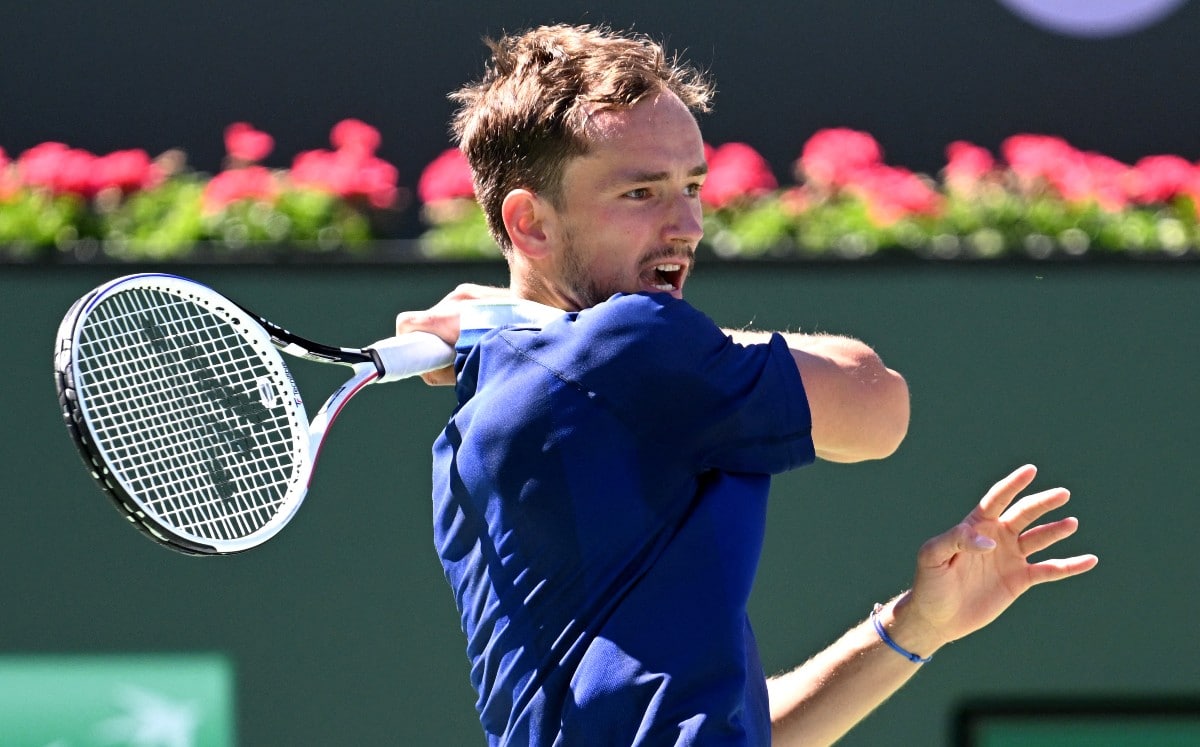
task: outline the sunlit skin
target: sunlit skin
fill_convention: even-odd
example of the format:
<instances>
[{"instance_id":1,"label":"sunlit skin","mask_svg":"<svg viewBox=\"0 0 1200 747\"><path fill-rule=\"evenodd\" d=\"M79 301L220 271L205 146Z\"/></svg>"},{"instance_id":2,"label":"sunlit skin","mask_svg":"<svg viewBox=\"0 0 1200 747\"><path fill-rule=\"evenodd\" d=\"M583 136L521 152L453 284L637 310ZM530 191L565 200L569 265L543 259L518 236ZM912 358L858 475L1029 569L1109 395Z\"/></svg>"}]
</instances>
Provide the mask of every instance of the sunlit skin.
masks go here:
<instances>
[{"instance_id":1,"label":"sunlit skin","mask_svg":"<svg viewBox=\"0 0 1200 747\"><path fill-rule=\"evenodd\" d=\"M692 114L674 93L660 92L627 109L594 111L588 119L589 152L565 164L561 196L557 206L545 197L518 190L507 199L504 213L515 247L512 290L519 296L569 310L592 307L619 292L667 293L681 299L686 278L694 263L696 247L703 234L702 209L699 196L707 169L701 132Z\"/></svg>"}]
</instances>

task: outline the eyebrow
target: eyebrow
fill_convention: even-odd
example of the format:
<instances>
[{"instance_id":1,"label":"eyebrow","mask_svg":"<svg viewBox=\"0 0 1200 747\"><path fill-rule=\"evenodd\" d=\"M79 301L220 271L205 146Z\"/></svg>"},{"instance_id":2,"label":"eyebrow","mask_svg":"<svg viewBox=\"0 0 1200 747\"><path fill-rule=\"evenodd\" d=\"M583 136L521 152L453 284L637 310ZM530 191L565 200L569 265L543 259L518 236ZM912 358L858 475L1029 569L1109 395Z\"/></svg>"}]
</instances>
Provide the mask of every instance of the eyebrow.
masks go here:
<instances>
[{"instance_id":1,"label":"eyebrow","mask_svg":"<svg viewBox=\"0 0 1200 747\"><path fill-rule=\"evenodd\" d=\"M618 179L623 183L638 183L664 181L670 177L670 173L666 171L660 171L656 172L633 172L623 175ZM709 170L707 163L695 167L688 172L687 176L692 177L697 177L707 174Z\"/></svg>"}]
</instances>

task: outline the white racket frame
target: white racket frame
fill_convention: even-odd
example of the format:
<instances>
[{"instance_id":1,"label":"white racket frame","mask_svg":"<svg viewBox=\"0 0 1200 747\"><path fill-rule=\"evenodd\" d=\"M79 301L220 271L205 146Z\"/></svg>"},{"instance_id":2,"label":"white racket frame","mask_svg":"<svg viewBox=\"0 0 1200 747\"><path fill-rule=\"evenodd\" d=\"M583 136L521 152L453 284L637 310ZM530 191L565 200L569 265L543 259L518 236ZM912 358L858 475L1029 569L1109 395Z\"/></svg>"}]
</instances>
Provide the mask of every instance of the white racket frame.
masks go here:
<instances>
[{"instance_id":1,"label":"white racket frame","mask_svg":"<svg viewBox=\"0 0 1200 747\"><path fill-rule=\"evenodd\" d=\"M456 351L435 335L415 331L381 340L365 348L332 348L297 337L202 284L183 277L162 273L142 273L118 278L99 287L80 300L63 321L56 350L56 370L67 423L94 478L101 483L131 522L166 546L184 553L204 555L240 553L272 539L295 515L306 496L327 431L349 400L369 384L396 381L451 365ZM167 293L197 304L240 332L269 370L271 384L287 413L293 468L284 493L270 519L248 533L230 538L216 538L187 531L164 518L122 475L108 468L117 460L94 435L99 429L86 397L75 397L83 379L80 365L83 321L102 302L137 287ZM463 339L476 339L483 330L512 325L540 326L563 315L563 311L527 301L489 300L476 302L462 313ZM299 391L279 350L306 359L350 365L354 373L326 399L310 421ZM71 425L72 409L79 413L82 425ZM63 367L71 368L64 380ZM69 360L60 359L69 350Z\"/></svg>"}]
</instances>

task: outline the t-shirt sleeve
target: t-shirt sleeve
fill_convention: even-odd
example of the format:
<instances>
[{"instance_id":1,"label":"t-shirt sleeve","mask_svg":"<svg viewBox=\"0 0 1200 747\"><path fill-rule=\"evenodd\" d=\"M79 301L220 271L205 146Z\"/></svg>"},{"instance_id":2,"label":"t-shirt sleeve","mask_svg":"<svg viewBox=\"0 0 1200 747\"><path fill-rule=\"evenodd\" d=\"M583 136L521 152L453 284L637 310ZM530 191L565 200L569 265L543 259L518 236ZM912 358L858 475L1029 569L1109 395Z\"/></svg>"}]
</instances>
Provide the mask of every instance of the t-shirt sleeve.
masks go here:
<instances>
[{"instance_id":1,"label":"t-shirt sleeve","mask_svg":"<svg viewBox=\"0 0 1200 747\"><path fill-rule=\"evenodd\" d=\"M663 295L623 295L580 313L544 339L543 362L562 378L624 422L632 437L689 461L698 469L774 474L806 464L814 460L809 407L799 373L784 339L778 334L763 344L743 345L734 342L712 320L685 302Z\"/></svg>"}]
</instances>

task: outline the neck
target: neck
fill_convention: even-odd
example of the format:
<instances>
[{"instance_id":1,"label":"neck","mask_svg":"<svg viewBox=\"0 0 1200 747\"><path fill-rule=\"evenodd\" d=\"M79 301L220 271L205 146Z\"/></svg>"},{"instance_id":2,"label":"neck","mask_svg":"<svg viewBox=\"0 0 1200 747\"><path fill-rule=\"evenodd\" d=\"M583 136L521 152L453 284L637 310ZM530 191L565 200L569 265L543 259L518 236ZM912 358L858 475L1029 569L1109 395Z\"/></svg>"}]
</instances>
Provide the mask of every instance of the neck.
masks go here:
<instances>
[{"instance_id":1,"label":"neck","mask_svg":"<svg viewBox=\"0 0 1200 747\"><path fill-rule=\"evenodd\" d=\"M510 263L510 289L516 297L567 311L582 311L583 305L550 277L525 263Z\"/></svg>"}]
</instances>

